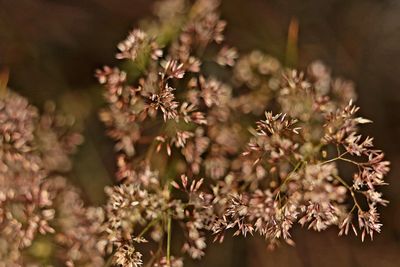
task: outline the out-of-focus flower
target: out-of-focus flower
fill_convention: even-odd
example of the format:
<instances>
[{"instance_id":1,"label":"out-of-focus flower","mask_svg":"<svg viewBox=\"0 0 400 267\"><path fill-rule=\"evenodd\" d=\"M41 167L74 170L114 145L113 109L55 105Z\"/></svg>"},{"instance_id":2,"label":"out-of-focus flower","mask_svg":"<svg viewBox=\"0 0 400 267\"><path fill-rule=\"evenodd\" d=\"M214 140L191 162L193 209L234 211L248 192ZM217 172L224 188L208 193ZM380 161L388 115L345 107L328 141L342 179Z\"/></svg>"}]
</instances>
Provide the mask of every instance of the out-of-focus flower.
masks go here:
<instances>
[{"instance_id":1,"label":"out-of-focus flower","mask_svg":"<svg viewBox=\"0 0 400 267\"><path fill-rule=\"evenodd\" d=\"M31 249L35 255L36 244L39 236L51 233L58 248L51 257L62 261L69 266L86 263L95 265L103 263L103 259L96 247L97 242L96 232L100 233L99 217L93 215L93 211L84 207L78 192L59 175L69 170L71 163L69 156L74 152L77 145L82 141L82 137L72 130L73 120L60 114L55 114L54 104L47 104L44 113L40 115L36 108L29 104L27 100L11 91L7 91L0 99L0 244L0 257L5 266L24 266L35 263L35 257L26 256L26 250Z\"/></svg>"}]
</instances>

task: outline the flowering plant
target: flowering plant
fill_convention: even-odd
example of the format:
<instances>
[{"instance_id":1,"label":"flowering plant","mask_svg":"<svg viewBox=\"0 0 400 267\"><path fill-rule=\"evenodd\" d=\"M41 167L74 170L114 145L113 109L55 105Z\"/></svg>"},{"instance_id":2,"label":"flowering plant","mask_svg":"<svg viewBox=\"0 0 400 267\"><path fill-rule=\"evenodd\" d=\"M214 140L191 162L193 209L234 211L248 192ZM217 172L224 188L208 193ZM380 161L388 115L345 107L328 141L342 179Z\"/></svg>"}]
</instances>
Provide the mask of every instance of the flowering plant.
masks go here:
<instances>
[{"instance_id":1,"label":"flowering plant","mask_svg":"<svg viewBox=\"0 0 400 267\"><path fill-rule=\"evenodd\" d=\"M202 257L206 246L206 232L211 231L217 240L222 241L226 230L233 228L235 234L260 233L272 247L281 240L294 244L289 231L296 222L320 232L330 226L338 226L340 234L347 234L350 228L364 240L365 234L371 237L381 228L377 206L386 204L377 190L388 170L389 163L383 160L383 153L374 148L370 137L363 138L358 132L358 125L371 122L356 115L358 108L352 104L355 94L351 81L331 77L329 69L319 62L312 63L306 73L283 68L277 60L258 51L239 57L237 50L224 44L223 31L227 23L219 19L218 0L199 0L191 6L184 1L168 1L156 5L156 19L146 31L133 30L125 40L119 44L117 58L124 60L124 69L106 67L96 73L100 83L105 85L108 105L101 113L101 118L109 129L108 133L116 142L116 148L119 152L117 178L122 184L108 190L109 202L107 208L108 241L116 247L114 257L117 264L141 264L141 253L136 250L141 242L151 240L160 245L148 261L156 266L182 266L179 258L171 256L170 245L172 234L180 226L186 237L181 250L195 259ZM344 176L338 169L340 162L355 168L353 176Z\"/></svg>"},{"instance_id":2,"label":"flowering plant","mask_svg":"<svg viewBox=\"0 0 400 267\"><path fill-rule=\"evenodd\" d=\"M119 266L140 266L145 262L147 266L183 266L182 251L195 260L203 257L211 235L215 241L223 241L225 233L232 230L234 235L260 234L273 249L281 240L292 245L291 230L296 223L319 232L331 226L338 227L340 236L352 231L363 239L380 231L378 206L387 204L378 190L389 170L389 165L381 151L374 148L372 138L360 136L359 125L372 122L357 115L358 108L352 103L356 96L351 81L332 77L329 69L320 62L314 62L304 71L286 69L274 58L257 50L241 56L236 49L225 44L223 32L227 23L220 19L217 0L198 0L193 3L182 0L169 0L156 3L154 20L133 31L119 44L116 58L121 60L121 67L106 67L96 71L97 78L104 87L105 107L99 114L107 129L107 133L115 142L118 185L106 187L107 203L104 208L84 208L75 190L62 179L53 177L53 172L63 166L68 154L78 142L59 124L56 116L46 114L42 116L21 97L11 93L0 100L1 141L0 168L0 221L2 225L1 240L9 240L16 232L7 229L16 226L21 240L16 247L0 251L14 251L11 261L20 262L20 250L32 244L36 230L43 234L56 230L50 221L60 215L54 224L60 226L55 238L69 251L65 260L69 266L86 264L98 266L107 258L107 263ZM13 200L21 201L27 211L34 213L34 219L25 218L29 227L24 231L25 223L14 223L14 213L8 209ZM184 236L179 251L171 244L179 231ZM51 209L60 195L71 200ZM10 182L20 179L21 188ZM24 190L27 181L31 181L36 187L30 185ZM46 145L48 139L55 142Z\"/></svg>"}]
</instances>

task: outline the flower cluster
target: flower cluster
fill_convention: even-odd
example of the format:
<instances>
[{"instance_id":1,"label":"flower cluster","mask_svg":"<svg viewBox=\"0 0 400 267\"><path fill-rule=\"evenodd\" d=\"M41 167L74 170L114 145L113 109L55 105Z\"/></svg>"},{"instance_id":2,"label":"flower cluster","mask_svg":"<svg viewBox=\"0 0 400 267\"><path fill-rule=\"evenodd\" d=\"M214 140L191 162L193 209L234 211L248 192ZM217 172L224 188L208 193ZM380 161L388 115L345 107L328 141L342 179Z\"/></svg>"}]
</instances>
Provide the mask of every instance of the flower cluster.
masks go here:
<instances>
[{"instance_id":1,"label":"flower cluster","mask_svg":"<svg viewBox=\"0 0 400 267\"><path fill-rule=\"evenodd\" d=\"M236 48L226 45L224 39L225 22L219 18L219 0L166 0L155 3L155 20L145 23L143 29L134 29L118 46L116 57L122 63L117 67L104 67L95 73L104 90L105 104L99 115L106 127L108 136L115 142L117 184L105 188L107 202L104 207L86 207L78 191L64 179L71 166L70 156L83 138L72 130L73 118L56 114L54 104L47 104L41 114L22 97L12 92L0 95L0 257L5 266L35 266L45 259L47 263L71 266L127 266L182 267L185 255L199 260L205 255L210 235L222 243L226 232L246 236L257 234L264 237L271 249L282 241L292 245L291 230L296 223L318 232L336 226L341 236L351 230L362 239L380 231L379 206L388 204L379 191L389 170L389 162L385 161L383 152L373 147L373 138L361 136L359 127L371 121L357 115L358 108L353 103L356 97L352 82L332 76L330 70L320 62L314 62L304 71L286 69L274 58L259 51L240 56Z\"/></svg>"},{"instance_id":2,"label":"flower cluster","mask_svg":"<svg viewBox=\"0 0 400 267\"><path fill-rule=\"evenodd\" d=\"M71 162L69 156L82 141L82 137L71 129L74 122L70 117L55 113L55 106L51 103L47 103L42 114L24 98L14 92L8 91L0 99L0 250L1 266L22 266L38 264L41 258L48 258L57 262L63 262L70 267L75 264L94 263L102 263L103 259L97 251L97 240L94 233L101 230L92 223L99 221L95 211L86 209L76 189L67 183L66 179L60 176L71 168ZM57 244L58 250L52 251L53 243Z\"/></svg>"},{"instance_id":3,"label":"flower cluster","mask_svg":"<svg viewBox=\"0 0 400 267\"><path fill-rule=\"evenodd\" d=\"M105 233L104 243L113 263L122 266L141 266L144 261L150 266L182 266L182 259L172 256L171 239L180 228L184 236L181 250L196 260L204 255L207 242L207 232L213 233L216 240L222 241L226 231L233 228L235 235L261 234L273 248L281 239L292 245L291 228L297 223L317 231L325 230L330 226L338 226L340 234L347 234L350 228L363 239L380 230L378 206L387 204L378 189L389 169L382 152L374 148L370 137L363 138L359 133L359 125L371 122L357 115L358 108L352 102L356 97L352 82L332 77L329 69L320 62L313 62L305 72L284 69L277 59L257 51L241 57L236 49L225 44L223 33L226 23L219 18L218 10L219 0L198 0L191 5L182 0L170 0L157 3L155 10L156 19L143 30L134 30L117 48L121 51L115 56L123 61L120 68L105 67L95 73L100 83L104 85L107 105L99 116L108 128L108 135L115 140L117 154L117 179L121 184L107 189L108 200L104 225ZM355 172L351 177L341 174L342 163ZM150 249L150 255L143 254Z\"/></svg>"},{"instance_id":4,"label":"flower cluster","mask_svg":"<svg viewBox=\"0 0 400 267\"><path fill-rule=\"evenodd\" d=\"M363 138L358 131L358 125L371 122L355 115L359 108L352 104L353 91L350 83L331 78L329 71L319 61L311 65L307 73L302 73L295 71L281 71L281 78L277 89L270 90L271 101L276 102L281 113L274 115L270 112L265 113L266 119L259 121L245 152L241 155L241 165L233 172L235 193L233 197L226 202L223 215L215 224L213 230L216 234L221 235L229 228L237 228L236 234L258 233L263 236L274 246L282 238L291 245L290 230L295 222L317 231L325 230L329 226L335 225L339 227L339 234L348 234L350 225L356 235L360 232L363 241L366 234L372 238L374 232L380 232L379 214L377 210L378 205L386 205L387 202L377 190L379 186L384 184L383 178L389 170L389 162L385 161L382 152L374 148L370 137ZM339 163L349 164L354 173L352 177L345 177L339 173ZM256 69L252 79L262 76L261 70ZM255 81L254 83L263 86L264 82ZM358 224L351 219L358 216ZM277 78L271 75L270 79Z\"/></svg>"}]
</instances>

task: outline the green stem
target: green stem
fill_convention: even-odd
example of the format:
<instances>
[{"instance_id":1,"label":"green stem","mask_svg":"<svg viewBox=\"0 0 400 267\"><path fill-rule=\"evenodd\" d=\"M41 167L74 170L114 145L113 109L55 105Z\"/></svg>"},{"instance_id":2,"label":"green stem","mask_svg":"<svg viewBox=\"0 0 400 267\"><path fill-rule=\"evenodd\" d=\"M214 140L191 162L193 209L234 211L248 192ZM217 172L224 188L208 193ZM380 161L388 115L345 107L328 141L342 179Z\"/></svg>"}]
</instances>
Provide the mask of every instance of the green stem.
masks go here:
<instances>
[{"instance_id":1,"label":"green stem","mask_svg":"<svg viewBox=\"0 0 400 267\"><path fill-rule=\"evenodd\" d=\"M172 215L168 214L167 229L167 257L166 255L167 262L167 266L170 266L170 258L171 252L170 254L171 244L171 225L172 223L171 216Z\"/></svg>"},{"instance_id":2,"label":"green stem","mask_svg":"<svg viewBox=\"0 0 400 267\"><path fill-rule=\"evenodd\" d=\"M160 218L157 218L155 219L148 224L141 232L137 237L139 238L143 236L146 232L160 220Z\"/></svg>"},{"instance_id":3,"label":"green stem","mask_svg":"<svg viewBox=\"0 0 400 267\"><path fill-rule=\"evenodd\" d=\"M286 178L281 184L278 188L278 192L275 198L276 199L280 198L280 194L282 186L286 184L290 179L293 174L302 166L303 162L304 161L299 161L294 168L289 174Z\"/></svg>"}]
</instances>

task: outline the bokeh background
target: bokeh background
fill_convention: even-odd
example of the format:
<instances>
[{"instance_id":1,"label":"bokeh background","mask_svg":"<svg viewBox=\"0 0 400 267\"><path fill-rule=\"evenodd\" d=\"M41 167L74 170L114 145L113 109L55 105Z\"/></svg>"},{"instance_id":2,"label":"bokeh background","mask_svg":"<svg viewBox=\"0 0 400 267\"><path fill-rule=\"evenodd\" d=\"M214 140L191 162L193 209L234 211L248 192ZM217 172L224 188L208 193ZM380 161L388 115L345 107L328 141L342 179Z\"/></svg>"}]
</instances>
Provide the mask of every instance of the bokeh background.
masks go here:
<instances>
[{"instance_id":1,"label":"bokeh background","mask_svg":"<svg viewBox=\"0 0 400 267\"><path fill-rule=\"evenodd\" d=\"M299 229L294 230L295 247L284 246L273 252L269 252L262 240L256 238L252 241L230 237L223 245L215 244L210 247L208 256L200 263L192 262L194 266L400 266L400 131L400 0L302 0L223 0L221 9L223 18L228 21L227 41L244 52L257 48L274 56L291 65L302 68L315 59L321 59L331 67L334 74L346 77L355 81L359 97L357 101L363 116L372 119L375 123L363 128L363 134L375 136L375 144L384 150L392 164L392 170L388 178L389 185L384 190L390 206L382 210L383 231L375 240L363 242L353 236L338 238L336 228L320 234ZM103 105L101 91L94 77L94 70L105 64L110 65L116 64L114 57L116 45L139 20L150 15L153 1L140 0L0 0L0 66L7 66L10 71L9 86L40 107L47 100L54 100L63 111L74 114L86 140L75 157L75 166L70 176L72 181L82 188L88 203L98 205L104 203L103 186L113 183L114 163L114 154L111 141L104 135L104 126L98 121L97 111ZM298 21L298 39L291 60L287 59L288 29L291 21Z\"/></svg>"}]
</instances>

